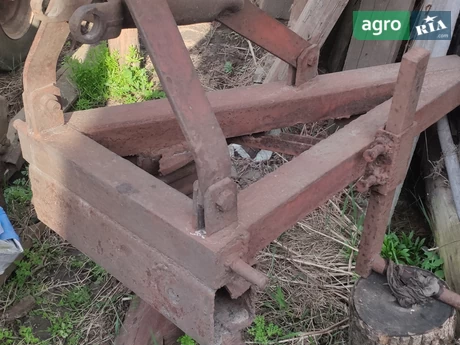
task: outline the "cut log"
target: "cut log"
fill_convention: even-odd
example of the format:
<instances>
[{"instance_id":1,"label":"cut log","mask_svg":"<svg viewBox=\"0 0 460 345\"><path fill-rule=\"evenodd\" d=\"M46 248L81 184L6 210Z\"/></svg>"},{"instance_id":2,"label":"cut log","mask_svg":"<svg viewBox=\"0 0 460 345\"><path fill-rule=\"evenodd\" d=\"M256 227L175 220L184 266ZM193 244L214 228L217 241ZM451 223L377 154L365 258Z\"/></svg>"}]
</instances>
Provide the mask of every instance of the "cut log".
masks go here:
<instances>
[{"instance_id":1,"label":"cut log","mask_svg":"<svg viewBox=\"0 0 460 345\"><path fill-rule=\"evenodd\" d=\"M401 41L392 41L386 40L376 41L372 40L364 41L352 38L343 70L347 70L387 64L395 62L401 45ZM386 1L378 0L366 0L361 2L359 10L362 11L409 11L413 9L415 0L390 0Z\"/></svg>"},{"instance_id":2,"label":"cut log","mask_svg":"<svg viewBox=\"0 0 460 345\"><path fill-rule=\"evenodd\" d=\"M320 47L324 44L326 40L343 11L349 0L324 0L322 1L308 1L295 24L290 28L295 32L312 43L312 44L316 44ZM276 59L267 76L265 82L269 82L286 80L288 71L288 65L284 62L278 59Z\"/></svg>"},{"instance_id":3,"label":"cut log","mask_svg":"<svg viewBox=\"0 0 460 345\"><path fill-rule=\"evenodd\" d=\"M397 303L389 288L385 277L373 272L367 279L359 279L352 292L350 307L350 345L434 345L447 345L453 344L456 315L454 308L433 298L423 305L416 305L409 309L403 308Z\"/></svg>"},{"instance_id":4,"label":"cut log","mask_svg":"<svg viewBox=\"0 0 460 345\"><path fill-rule=\"evenodd\" d=\"M290 10L293 4L293 0L261 0L260 7L262 10L266 12L273 17L277 19L288 20L290 17Z\"/></svg>"}]
</instances>

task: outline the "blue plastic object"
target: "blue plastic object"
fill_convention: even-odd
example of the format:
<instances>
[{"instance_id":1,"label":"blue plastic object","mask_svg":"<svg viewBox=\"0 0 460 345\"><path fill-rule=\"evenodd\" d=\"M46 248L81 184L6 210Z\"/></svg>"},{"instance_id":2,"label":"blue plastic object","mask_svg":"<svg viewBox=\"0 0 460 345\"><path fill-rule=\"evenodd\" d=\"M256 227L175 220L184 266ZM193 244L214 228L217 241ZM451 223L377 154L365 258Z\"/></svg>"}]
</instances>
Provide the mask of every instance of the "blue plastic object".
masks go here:
<instances>
[{"instance_id":1,"label":"blue plastic object","mask_svg":"<svg viewBox=\"0 0 460 345\"><path fill-rule=\"evenodd\" d=\"M3 234L1 230L0 231L0 240L9 240L14 239L18 241L19 241L19 237L16 233L7 215L2 207L0 207L0 224L3 230Z\"/></svg>"}]
</instances>

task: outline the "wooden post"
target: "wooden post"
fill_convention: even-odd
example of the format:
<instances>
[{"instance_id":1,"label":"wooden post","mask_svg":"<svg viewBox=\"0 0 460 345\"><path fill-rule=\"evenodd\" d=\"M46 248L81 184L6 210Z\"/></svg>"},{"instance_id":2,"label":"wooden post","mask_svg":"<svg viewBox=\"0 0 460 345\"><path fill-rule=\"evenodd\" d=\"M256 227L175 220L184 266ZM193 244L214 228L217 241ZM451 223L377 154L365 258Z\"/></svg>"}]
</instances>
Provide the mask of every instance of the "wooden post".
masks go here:
<instances>
[{"instance_id":1,"label":"wooden post","mask_svg":"<svg viewBox=\"0 0 460 345\"><path fill-rule=\"evenodd\" d=\"M108 41L109 50L112 52L118 50L120 59L120 64L124 64L126 62L126 58L129 52L130 47L135 47L138 51L140 47L138 31L135 27L131 29L123 29L119 37L112 39Z\"/></svg>"},{"instance_id":2,"label":"wooden post","mask_svg":"<svg viewBox=\"0 0 460 345\"><path fill-rule=\"evenodd\" d=\"M343 70L347 70L387 64L395 62L401 46L401 41L375 41L371 40L367 41L363 41L352 38ZM376 0L365 0L361 2L359 9L361 11L409 11L413 9L415 0L390 0L386 1Z\"/></svg>"},{"instance_id":3,"label":"wooden post","mask_svg":"<svg viewBox=\"0 0 460 345\"><path fill-rule=\"evenodd\" d=\"M426 131L426 135L421 137L426 140L423 151L423 170L425 178L425 185L430 227L433 232L436 244L439 248L439 254L444 262L444 271L447 283L452 290L458 293L460 292L460 223L453 200L450 186L446 183L446 179L441 174L438 164L442 164L442 157L440 145L435 126L433 126ZM460 321L457 325L457 332L460 333Z\"/></svg>"},{"instance_id":4,"label":"wooden post","mask_svg":"<svg viewBox=\"0 0 460 345\"><path fill-rule=\"evenodd\" d=\"M295 24L299 18L308 1L309 0L294 0L292 5L291 10L289 21L289 27L292 28L296 25Z\"/></svg>"},{"instance_id":5,"label":"wooden post","mask_svg":"<svg viewBox=\"0 0 460 345\"><path fill-rule=\"evenodd\" d=\"M293 0L261 0L260 7L263 10L273 17L277 19L288 20L290 16L290 9L293 4Z\"/></svg>"},{"instance_id":6,"label":"wooden post","mask_svg":"<svg viewBox=\"0 0 460 345\"><path fill-rule=\"evenodd\" d=\"M337 23L326 42L323 52L328 57L327 62L327 68L329 73L342 71L350 44L353 31L353 12L358 11L362 0L350 0Z\"/></svg>"},{"instance_id":7,"label":"wooden post","mask_svg":"<svg viewBox=\"0 0 460 345\"><path fill-rule=\"evenodd\" d=\"M352 292L350 307L350 345L407 345L414 344L421 345L444 344L453 344L456 313L454 308L433 298L426 303L419 305L415 305L407 309L400 306L392 294L385 277L373 272L368 278L358 280Z\"/></svg>"}]
</instances>

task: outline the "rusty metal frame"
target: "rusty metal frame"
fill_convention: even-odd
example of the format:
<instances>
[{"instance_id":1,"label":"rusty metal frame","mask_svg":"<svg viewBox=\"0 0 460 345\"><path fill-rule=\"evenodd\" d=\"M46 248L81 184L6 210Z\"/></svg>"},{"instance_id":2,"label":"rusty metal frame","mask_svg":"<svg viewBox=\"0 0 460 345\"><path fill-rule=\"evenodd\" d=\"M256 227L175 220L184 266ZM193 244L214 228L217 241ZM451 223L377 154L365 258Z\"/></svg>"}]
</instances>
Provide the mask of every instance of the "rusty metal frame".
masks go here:
<instances>
[{"instance_id":1,"label":"rusty metal frame","mask_svg":"<svg viewBox=\"0 0 460 345\"><path fill-rule=\"evenodd\" d=\"M250 323L254 313L251 301L251 283L263 287L268 278L252 267L257 252L334 194L366 174L367 187L378 182L383 185L373 187L371 202L376 208L368 213L357 270L364 278L372 269L382 272L385 266L378 255L395 184L403 179L408 162L407 148L412 138L460 104L460 58L455 56L432 59L429 65L426 51L412 50L401 63L316 77L317 49L246 1L227 0L218 13L211 1L196 1L213 17L288 62L292 68L290 83L276 83L204 94L174 21L189 14L180 13L179 0L126 0L132 19L139 28L168 97L164 100L63 114L60 105L59 91L55 86L55 65L70 28L65 21L44 19L25 65L24 84L25 122L16 122L25 159L30 163L30 175L37 214L42 221L105 268L147 303L202 344L242 344L240 331ZM225 139L278 149L298 156L291 161L238 193L230 177L230 161ZM362 115L333 135L321 141L304 142L295 136L283 135L273 138L247 136L275 128L352 115ZM139 154L160 157L160 169L166 176L156 177L121 157ZM386 179L376 179L377 160L388 175ZM171 186L190 193L196 179L192 200ZM391 141L390 149L383 149L383 137ZM62 2L52 0L49 7L62 6ZM396 114L403 114L401 125Z\"/></svg>"}]
</instances>

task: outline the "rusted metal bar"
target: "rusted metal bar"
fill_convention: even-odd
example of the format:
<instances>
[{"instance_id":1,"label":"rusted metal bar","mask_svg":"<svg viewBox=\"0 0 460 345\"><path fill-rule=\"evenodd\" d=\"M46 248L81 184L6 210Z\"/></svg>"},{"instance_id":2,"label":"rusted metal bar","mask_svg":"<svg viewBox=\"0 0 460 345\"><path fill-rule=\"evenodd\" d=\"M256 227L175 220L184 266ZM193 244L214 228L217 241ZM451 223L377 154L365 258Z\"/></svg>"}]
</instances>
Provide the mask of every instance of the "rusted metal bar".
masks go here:
<instances>
[{"instance_id":1,"label":"rusted metal bar","mask_svg":"<svg viewBox=\"0 0 460 345\"><path fill-rule=\"evenodd\" d=\"M214 344L215 310L218 306L215 297L217 290L234 279L235 275L230 268L235 256L246 251L247 235L236 227L223 230L208 238L197 235L192 226L192 201L188 198L122 158L108 151L90 139L69 128L61 127L42 137L32 136L24 122L17 122L16 126L20 135L25 157L30 163L30 175L33 186L34 202L38 217L59 234L104 267L125 285L202 344ZM228 308L232 308L231 302L224 302ZM200 311L197 316L196 308L199 304ZM246 313L249 319L254 314Z\"/></svg>"},{"instance_id":2,"label":"rusted metal bar","mask_svg":"<svg viewBox=\"0 0 460 345\"><path fill-rule=\"evenodd\" d=\"M304 50L310 46L310 43L278 21L273 18L253 4L249 0L245 0L244 6L240 11L233 13L225 13L216 19L217 20L241 35L265 49L290 65L296 67L298 58Z\"/></svg>"},{"instance_id":3,"label":"rusted metal bar","mask_svg":"<svg viewBox=\"0 0 460 345\"><path fill-rule=\"evenodd\" d=\"M32 131L36 133L64 124L64 116L61 108L60 99L60 90L55 86L56 80L56 62L69 33L68 23L43 23L39 28L27 59L24 66L24 106L27 122Z\"/></svg>"},{"instance_id":4,"label":"rusted metal bar","mask_svg":"<svg viewBox=\"0 0 460 345\"><path fill-rule=\"evenodd\" d=\"M214 321L212 316L214 312L214 292L188 271L180 267L170 259L160 253L147 242L138 237L89 204L83 199L65 187L66 181L62 184L32 165L29 171L34 195L34 203L38 217L61 236L101 265L127 287L132 290L140 297L168 317L173 322L198 340L207 343L199 334L213 334ZM200 313L196 312L196 302L200 307Z\"/></svg>"},{"instance_id":5,"label":"rusted metal bar","mask_svg":"<svg viewBox=\"0 0 460 345\"><path fill-rule=\"evenodd\" d=\"M378 131L384 128L391 106L391 101L387 101L366 114L355 120L345 127L278 169L240 192L238 197L239 201L239 225L250 233L248 257L254 257L256 253L267 245L284 231L339 191L362 176L367 166L362 153L371 146ZM413 132L421 132L434 123L440 118L460 105L460 68L455 71L440 73L436 76L426 78L415 118L416 126ZM293 174L301 170L303 174L296 174L296 178L292 179ZM263 204L257 201L263 199Z\"/></svg>"},{"instance_id":6,"label":"rusted metal bar","mask_svg":"<svg viewBox=\"0 0 460 345\"><path fill-rule=\"evenodd\" d=\"M292 140L285 140L277 136L273 135L263 135L261 136L245 136L233 138L230 140L231 142L249 147L268 150L272 151L286 154L296 156L307 150L312 147L312 145Z\"/></svg>"},{"instance_id":7,"label":"rusted metal bar","mask_svg":"<svg viewBox=\"0 0 460 345\"><path fill-rule=\"evenodd\" d=\"M202 190L206 231L210 235L237 221L236 202L236 185L229 179L231 164L225 138L203 89L175 21L166 0L157 0L153 2L147 2L140 0L127 0L127 5L142 36L155 68L173 110L178 120L193 156L197 169L199 188ZM215 201L217 194L226 194L227 198L233 198L231 203L232 207L225 210L217 205ZM213 191L207 191L213 186Z\"/></svg>"},{"instance_id":8,"label":"rusted metal bar","mask_svg":"<svg viewBox=\"0 0 460 345\"><path fill-rule=\"evenodd\" d=\"M230 138L293 125L300 123L307 123L332 118L347 117L351 115L365 113L392 96L400 64L394 64L319 76L314 81L299 88L293 88L280 83L272 83L264 85L207 93L208 98L226 137ZM112 151L123 156L134 155L147 149L157 151L184 142L183 135L167 100L158 100L135 104L96 109L66 114L66 119L70 126L87 135ZM447 71L455 73L460 62L460 57L450 56L430 60L427 77ZM131 140L134 136L139 140Z\"/></svg>"},{"instance_id":9,"label":"rusted metal bar","mask_svg":"<svg viewBox=\"0 0 460 345\"><path fill-rule=\"evenodd\" d=\"M141 0L128 0L127 4L141 34L144 38L145 43L172 108L181 126L184 135L194 155L200 182L200 187L204 192L213 184L225 178L230 176L230 160L223 134L214 114L196 73L187 50L175 22L166 0L159 0L151 2L145 2Z\"/></svg>"},{"instance_id":10,"label":"rusted metal bar","mask_svg":"<svg viewBox=\"0 0 460 345\"><path fill-rule=\"evenodd\" d=\"M443 302L453 307L458 310L460 310L460 295L446 288L442 288L442 292L436 298Z\"/></svg>"},{"instance_id":11,"label":"rusted metal bar","mask_svg":"<svg viewBox=\"0 0 460 345\"><path fill-rule=\"evenodd\" d=\"M245 234L235 229L227 229L215 234L216 242L194 236L192 200L124 159L109 151L87 137L68 127L57 128L46 140L39 140L29 134L20 121L17 126L23 148L24 157L30 163L77 195L82 196L85 200L122 226L128 228L135 236L155 246L162 253L173 259L212 287L219 288L228 280L228 269L223 263L215 265L220 253L226 250L238 252L245 240ZM226 240L219 242L219 238L229 236ZM201 259L197 261L197 252Z\"/></svg>"},{"instance_id":12,"label":"rusted metal bar","mask_svg":"<svg viewBox=\"0 0 460 345\"><path fill-rule=\"evenodd\" d=\"M374 162L369 163L368 176L373 177L376 182L383 177L384 181L378 181L382 186L372 189L360 244L356 267L356 272L365 278L371 274L373 262L380 254L381 249L388 224L396 187L403 182L407 169L410 160L414 137L417 133L412 130L416 111L429 59L430 53L422 48L413 48L403 57L393 99L384 132L380 131L378 135L378 148L383 144L387 147L384 154L377 157ZM373 158L367 153L366 157Z\"/></svg>"}]
</instances>

